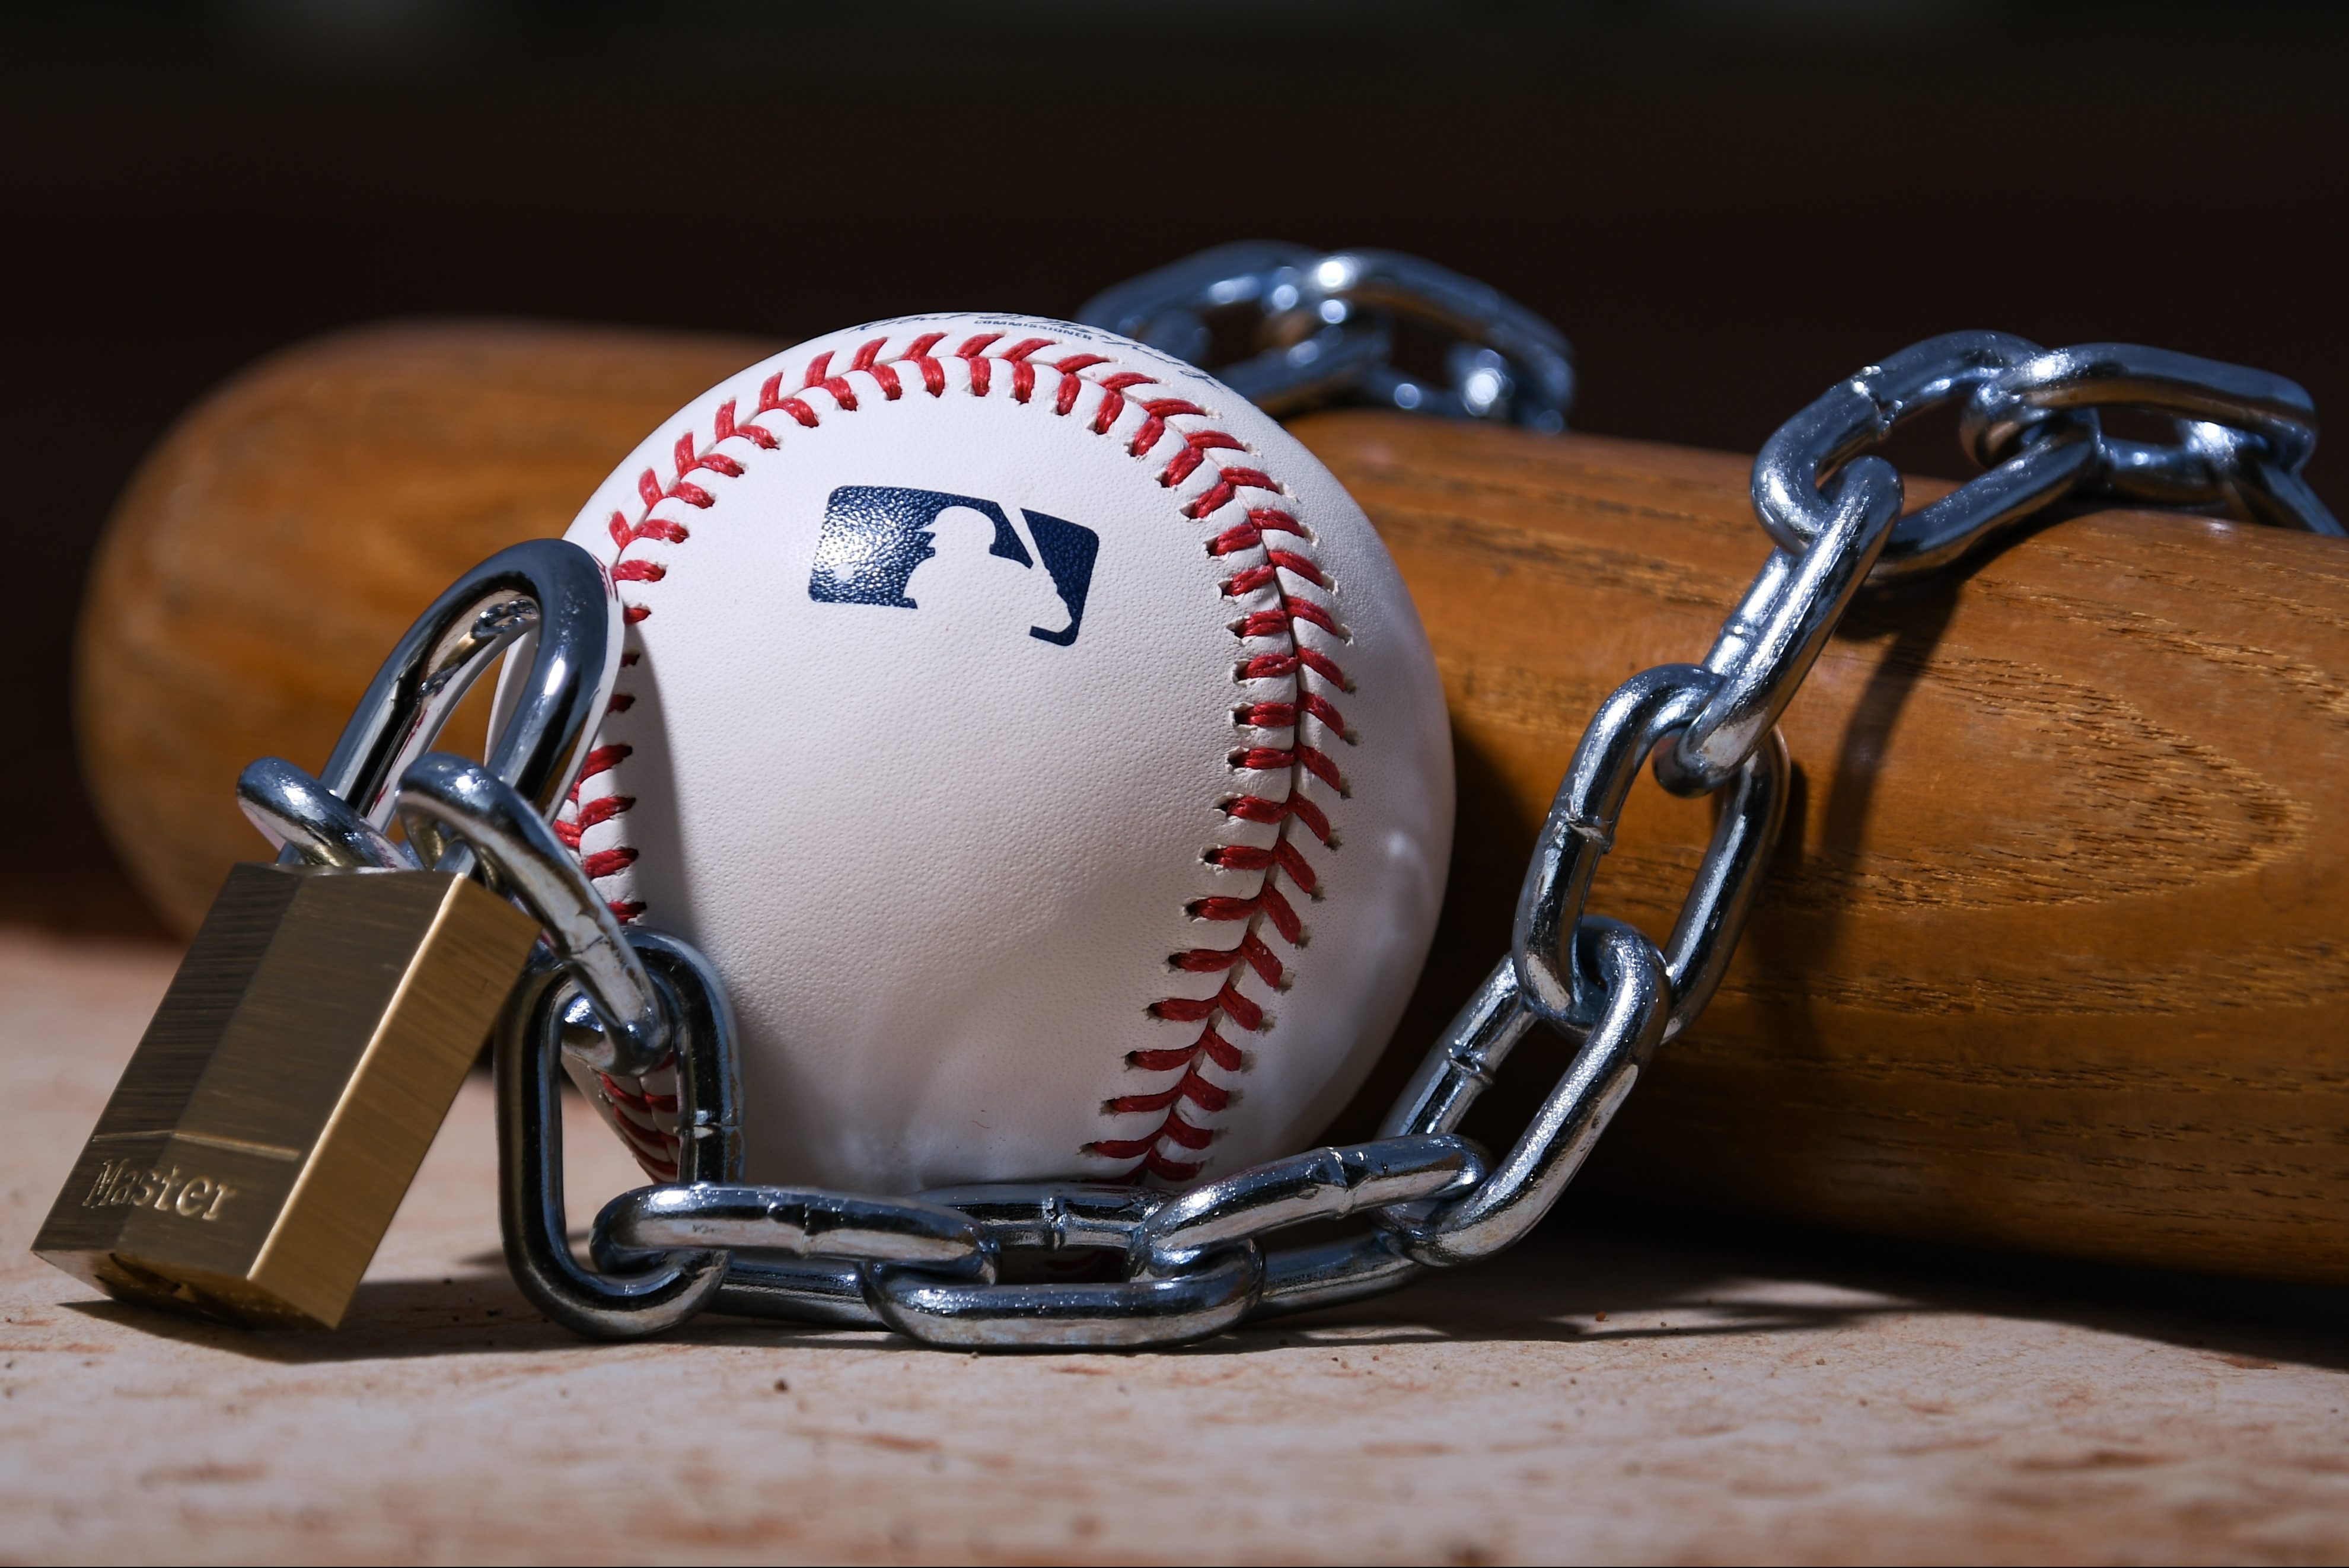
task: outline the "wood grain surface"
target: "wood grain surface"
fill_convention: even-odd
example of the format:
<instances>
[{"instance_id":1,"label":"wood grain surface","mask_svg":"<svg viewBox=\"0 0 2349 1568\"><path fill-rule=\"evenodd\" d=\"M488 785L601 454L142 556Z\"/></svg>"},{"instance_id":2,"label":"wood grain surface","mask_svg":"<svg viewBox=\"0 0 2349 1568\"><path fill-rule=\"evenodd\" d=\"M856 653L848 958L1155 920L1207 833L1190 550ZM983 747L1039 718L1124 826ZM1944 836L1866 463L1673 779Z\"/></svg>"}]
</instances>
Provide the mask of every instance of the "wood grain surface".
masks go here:
<instances>
[{"instance_id":1,"label":"wood grain surface","mask_svg":"<svg viewBox=\"0 0 2349 1568\"><path fill-rule=\"evenodd\" d=\"M1863 599L1785 719L1798 775L1789 828L1740 954L1704 1023L1661 1058L1577 1189L1579 1202L1668 1204L2106 1258L2314 1280L2349 1280L2349 553L2339 543L2192 519L2109 513L2061 522L1953 577ZM321 761L357 690L415 609L467 564L517 536L556 531L619 454L690 394L753 356L760 345L556 328L456 325L380 329L291 351L224 390L165 442L124 502L100 561L83 628L79 707L89 778L128 861L167 912L191 922L230 860L254 851L228 784L254 754ZM1524 856L1584 720L1608 688L1641 666L1700 657L1765 551L1745 501L1746 459L1588 437L1547 438L1352 413L1295 427L1369 510L1402 565L1436 645L1454 717L1463 808L1444 930L1396 1047L1337 1131L1364 1133L1443 1019L1502 949ZM1661 935L1709 828L1710 808L1639 788L1592 903ZM1471 1130L1503 1138L1557 1067L1556 1051L1526 1047Z\"/></svg>"},{"instance_id":2,"label":"wood grain surface","mask_svg":"<svg viewBox=\"0 0 2349 1568\"><path fill-rule=\"evenodd\" d=\"M1957 576L1861 600L1784 720L1799 779L1786 833L1738 958L1701 1025L1666 1052L1603 1144L1580 1196L1815 1220L1882 1232L2291 1277L2349 1280L2349 558L2341 542L2196 519L2111 512L2062 522ZM1423 1038L1506 939L1510 890L1585 716L1634 667L1699 656L1763 555L1743 459L1584 438L1557 440L1350 416L1300 429L1374 517L1423 608L1452 703L1464 823L1440 945L1404 1038ZM1648 781L1635 791L1592 904L1663 935L1710 829L1706 803L1675 800ZM1526 1061L1503 1084L1520 1111L1546 1075Z\"/></svg>"},{"instance_id":3,"label":"wood grain surface","mask_svg":"<svg viewBox=\"0 0 2349 1568\"><path fill-rule=\"evenodd\" d=\"M1282 1320L1164 1354L980 1357L911 1349L886 1337L708 1317L655 1343L589 1345L540 1319L509 1281L498 1253L492 1104L485 1078L469 1082L337 1333L270 1336L109 1303L28 1254L31 1236L171 971L171 953L0 936L0 1064L17 1115L0 1165L0 1551L21 1562L720 1563L2333 1562L2349 1553L2349 1474L2338 1445L2349 1389L2341 1292L1916 1253L1552 1224L1519 1250L1376 1302ZM573 1217L638 1177L580 1099L566 1095Z\"/></svg>"},{"instance_id":4,"label":"wood grain surface","mask_svg":"<svg viewBox=\"0 0 2349 1568\"><path fill-rule=\"evenodd\" d=\"M249 760L266 754L320 767L374 670L419 611L471 565L517 540L561 532L588 492L655 423L726 374L773 349L761 341L501 323L394 325L313 340L255 366L200 404L168 434L126 490L98 556L77 637L76 720L88 788L126 867L173 928L191 935L231 862L254 857L259 840L235 806L233 780ZM486 722L486 684L451 723L451 738L477 747Z\"/></svg>"}]
</instances>

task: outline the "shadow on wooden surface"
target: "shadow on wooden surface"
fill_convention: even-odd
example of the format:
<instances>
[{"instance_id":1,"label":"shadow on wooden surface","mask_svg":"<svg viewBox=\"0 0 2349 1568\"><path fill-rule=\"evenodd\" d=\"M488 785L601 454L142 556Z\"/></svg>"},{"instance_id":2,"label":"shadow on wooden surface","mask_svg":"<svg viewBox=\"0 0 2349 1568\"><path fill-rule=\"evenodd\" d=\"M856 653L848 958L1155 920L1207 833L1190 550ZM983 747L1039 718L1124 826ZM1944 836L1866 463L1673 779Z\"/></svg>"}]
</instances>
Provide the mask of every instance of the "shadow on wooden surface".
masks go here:
<instances>
[{"instance_id":1,"label":"shadow on wooden surface","mask_svg":"<svg viewBox=\"0 0 2349 1568\"><path fill-rule=\"evenodd\" d=\"M1433 1274L1402 1292L1364 1302L1257 1322L1191 1346L1132 1354L1242 1357L1326 1340L1348 1345L1688 1343L1841 1329L1873 1317L1973 1316L2070 1326L2216 1354L2242 1367L2292 1364L2349 1371L2349 1288L2255 1282L1899 1243L1868 1243L1795 1230L1549 1223L1519 1248L1478 1265ZM445 1277L370 1279L360 1287L342 1328L331 1333L260 1331L108 1301L70 1303L69 1310L142 1333L287 1367L579 1350L584 1342L539 1315L515 1289L495 1253L466 1257ZM723 1346L912 1351L923 1348L893 1335L709 1315L653 1343L661 1346Z\"/></svg>"}]
</instances>

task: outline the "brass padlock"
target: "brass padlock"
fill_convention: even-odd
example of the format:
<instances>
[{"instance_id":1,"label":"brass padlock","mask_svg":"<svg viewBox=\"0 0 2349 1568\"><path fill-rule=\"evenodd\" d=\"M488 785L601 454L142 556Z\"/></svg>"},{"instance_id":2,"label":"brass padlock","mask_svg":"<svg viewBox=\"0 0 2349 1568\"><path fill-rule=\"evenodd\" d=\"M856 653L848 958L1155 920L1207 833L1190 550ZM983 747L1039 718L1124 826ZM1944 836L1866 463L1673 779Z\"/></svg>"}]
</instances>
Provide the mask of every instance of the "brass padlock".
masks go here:
<instances>
[{"instance_id":1,"label":"brass padlock","mask_svg":"<svg viewBox=\"0 0 2349 1568\"><path fill-rule=\"evenodd\" d=\"M383 665L318 780L274 758L255 763L238 785L246 813L285 846L278 863L234 867L34 1243L36 1254L119 1298L189 1307L253 1324L337 1325L497 1014L522 975L542 923L482 882L470 848L440 833L429 816L411 820L408 848L385 838L401 782L472 681L519 635L537 634L523 700L489 756L486 773L543 824L569 792L609 696L620 655L621 608L602 567L575 545L547 540L510 548L473 569L426 612Z\"/></svg>"}]
</instances>

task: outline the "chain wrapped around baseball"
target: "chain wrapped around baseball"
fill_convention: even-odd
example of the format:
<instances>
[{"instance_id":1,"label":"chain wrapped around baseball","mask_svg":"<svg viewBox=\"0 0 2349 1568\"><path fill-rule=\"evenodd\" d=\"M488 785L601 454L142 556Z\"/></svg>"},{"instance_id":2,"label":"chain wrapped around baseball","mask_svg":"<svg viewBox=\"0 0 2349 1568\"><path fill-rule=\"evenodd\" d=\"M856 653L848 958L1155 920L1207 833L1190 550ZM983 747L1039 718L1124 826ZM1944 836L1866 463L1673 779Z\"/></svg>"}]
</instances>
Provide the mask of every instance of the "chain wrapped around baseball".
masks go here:
<instances>
[{"instance_id":1,"label":"chain wrapped around baseball","mask_svg":"<svg viewBox=\"0 0 2349 1568\"><path fill-rule=\"evenodd\" d=\"M564 820L608 896L718 954L752 1029L750 1115L772 1117L753 1174L840 1173L885 1189L951 1172L1006 1174L1045 1150L1056 1171L1221 1169L1313 1135L1359 1076L1330 1137L1365 1135L1431 1038L1502 950L1532 837L1591 709L1630 672L1702 653L1764 554L1742 458L1361 413L1314 415L1282 431L1184 366L1061 325L942 317L828 338L745 372L771 344L501 323L391 326L299 346L236 380L181 421L126 492L99 555L80 632L77 708L88 783L125 863L167 917L191 929L232 861L266 851L234 806L233 778L258 754L318 766L383 653L440 586L499 545L567 530L612 564L637 619L601 768ZM2349 886L2349 558L2335 542L2192 518L2111 512L2046 528L1957 577L1862 598L1783 721L1797 772L1786 830L1742 948L1705 1017L1660 1057L1577 1191L1909 1235L2313 1279L2349 1278L2349 953L2337 913ZM1710 832L1710 807L1643 785L1631 798L1591 907L1664 935ZM653 1168L665 1154L657 1086L595 1084ZM1477 1114L1521 1117L1558 1064L1528 1044ZM1460 801L1441 922L1415 993L1401 1003L1440 885L1444 765ZM1423 622L1450 725L1450 758L1425 742L1434 693L1398 580Z\"/></svg>"}]
</instances>

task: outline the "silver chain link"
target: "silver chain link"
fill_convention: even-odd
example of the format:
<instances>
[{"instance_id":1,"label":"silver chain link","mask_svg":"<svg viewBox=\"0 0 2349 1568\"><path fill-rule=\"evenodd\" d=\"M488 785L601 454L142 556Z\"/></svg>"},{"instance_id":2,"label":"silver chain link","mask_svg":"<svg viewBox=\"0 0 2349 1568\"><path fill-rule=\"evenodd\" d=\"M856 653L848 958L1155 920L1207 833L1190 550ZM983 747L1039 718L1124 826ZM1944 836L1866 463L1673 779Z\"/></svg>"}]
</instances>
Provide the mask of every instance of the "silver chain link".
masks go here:
<instances>
[{"instance_id":1,"label":"silver chain link","mask_svg":"<svg viewBox=\"0 0 2349 1568\"><path fill-rule=\"evenodd\" d=\"M1120 333L1213 372L1231 388L1278 418L1325 404L1345 402L1563 431L1576 387L1571 347L1552 324L1483 284L1414 256L1377 250L1324 253L1278 242L1242 242L1208 250L1119 284L1085 302L1077 319ZM1414 373L1396 364L1399 327L1441 340L1441 375ZM1219 340L1238 352L1218 354Z\"/></svg>"},{"instance_id":2,"label":"silver chain link","mask_svg":"<svg viewBox=\"0 0 2349 1568\"><path fill-rule=\"evenodd\" d=\"M2281 377L2149 348L2104 345L2050 352L2005 335L1969 332L1918 344L1830 390L1773 436L1754 468L1754 509L1776 545L1701 665L1663 665L1632 676L1600 704L1573 754L1521 885L1511 949L1441 1036L1373 1140L1279 1159L1178 1193L1090 1183L990 1184L885 1198L743 1183L730 1016L711 966L676 938L617 926L529 803L486 768L432 753L401 774L398 799L414 844L463 843L544 923L552 947L514 995L498 1033L502 1220L516 1280L548 1315L594 1337L631 1338L665 1331L703 1310L886 1328L938 1346L1108 1347L1173 1343L1222 1331L1250 1316L1322 1306L1395 1288L1423 1271L1488 1256L1520 1240L1556 1202L1661 1045L1696 1021L1735 949L1786 811L1790 763L1776 723L1861 584L1938 570L2073 495L2106 496L2341 534L2301 477L2316 429L2306 393ZM558 1052L638 1063L657 1034L672 1041L679 1073L680 1180L617 1197L595 1222L588 1268L571 1253L562 1199L561 1124L553 1092ZM1731 791L1669 940L1661 948L1631 926L1587 912L1597 873L1639 770L1651 759L1661 786L1683 796ZM1210 252L1095 301L1124 330L1173 331L1206 304L1257 300L1269 314L1381 298L1364 280L1415 275L1393 259L1358 252L1350 285L1281 246ZM394 851L313 779L275 761L242 782L247 810L308 859L374 864ZM1574 1046L1573 1059L1506 1155L1494 1161L1455 1130L1519 1040L1539 1023ZM1962 400L1961 437L1989 471L1906 517L1899 473L1863 450L1924 409ZM1005 1281L1007 1253L1102 1254L1117 1277L1099 1284ZM2106 438L2096 415L2111 406L2149 410L2176 422L2177 442L2158 447ZM1364 1223L1334 1241L1274 1248L1268 1240L1290 1226L1353 1217ZM1277 354L1250 363L1295 397L1329 391ZM1561 412L1571 375L1535 354L1521 364L1550 364L1540 400L1507 406Z\"/></svg>"},{"instance_id":3,"label":"silver chain link","mask_svg":"<svg viewBox=\"0 0 2349 1568\"><path fill-rule=\"evenodd\" d=\"M2317 438L2314 405L2299 385L2268 373L2141 346L2098 344L2053 351L2006 334L1969 331L1926 340L1861 371L1796 414L1766 443L1754 466L1754 501L1763 525L1782 550L1801 556L1827 528L1854 484L1899 496L1898 477L1882 460L1854 457L1922 412L1961 401L1961 434L1971 456L1989 471L1900 521L1874 571L1879 581L1934 572L2075 494L2220 515L2339 537L2344 531L2301 477ZM2105 436L2097 408L2128 408L2168 418L2178 439L2159 446Z\"/></svg>"}]
</instances>

